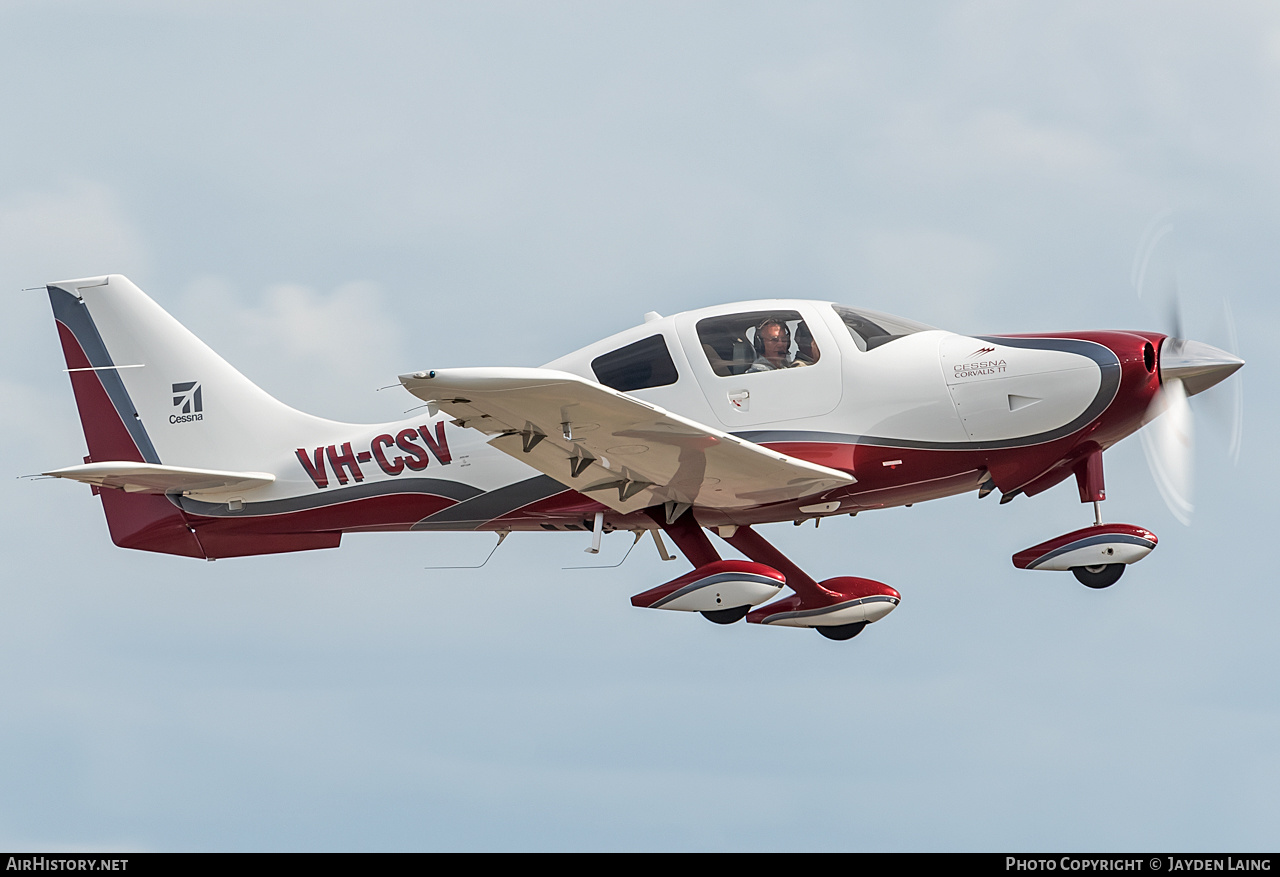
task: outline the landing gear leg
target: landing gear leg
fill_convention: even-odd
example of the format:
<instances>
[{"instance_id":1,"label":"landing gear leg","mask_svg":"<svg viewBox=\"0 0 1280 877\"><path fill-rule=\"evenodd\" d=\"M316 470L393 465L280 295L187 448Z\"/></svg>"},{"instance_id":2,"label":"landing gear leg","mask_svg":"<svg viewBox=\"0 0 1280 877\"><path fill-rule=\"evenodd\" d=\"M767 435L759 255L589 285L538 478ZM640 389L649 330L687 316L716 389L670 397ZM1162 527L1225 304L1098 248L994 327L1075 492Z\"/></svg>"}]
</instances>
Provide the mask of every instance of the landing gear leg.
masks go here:
<instances>
[{"instance_id":1,"label":"landing gear leg","mask_svg":"<svg viewBox=\"0 0 1280 877\"><path fill-rule=\"evenodd\" d=\"M1105 498L1101 448L1095 447L1075 463L1074 468L1081 503L1093 503L1094 521L1092 526L1080 529L1016 553L1012 558L1014 566L1020 569L1064 571L1070 569L1079 582L1092 589L1102 589L1114 585L1123 574L1126 565L1139 561L1154 549L1158 540L1153 532L1133 525L1117 523L1103 523L1100 504Z\"/></svg>"},{"instance_id":2,"label":"landing gear leg","mask_svg":"<svg viewBox=\"0 0 1280 877\"><path fill-rule=\"evenodd\" d=\"M854 638L871 622L880 619L899 604L900 596L897 591L884 584L866 579L843 577L817 582L750 527L739 526L729 535L722 538L753 561L769 566L783 574L794 595L756 609L748 617L749 622L799 627L812 627L828 639L842 641Z\"/></svg>"},{"instance_id":3,"label":"landing gear leg","mask_svg":"<svg viewBox=\"0 0 1280 877\"><path fill-rule=\"evenodd\" d=\"M691 512L685 511L672 522L668 522L663 512L657 509L649 511L650 515L671 538L678 548L696 568L721 560L720 556L703 530L696 522ZM704 611L700 613L711 622L722 625L732 624L745 618L752 607L751 604Z\"/></svg>"},{"instance_id":4,"label":"landing gear leg","mask_svg":"<svg viewBox=\"0 0 1280 877\"><path fill-rule=\"evenodd\" d=\"M1095 514L1094 527L1103 527L1100 504L1106 497L1104 480L1101 449L1095 449L1077 464L1074 471L1080 496L1081 502L1092 502ZM1079 582L1093 589L1101 589L1109 587L1119 580L1125 569L1125 564L1103 564L1099 565L1077 566L1070 569Z\"/></svg>"},{"instance_id":5,"label":"landing gear leg","mask_svg":"<svg viewBox=\"0 0 1280 877\"><path fill-rule=\"evenodd\" d=\"M784 574L789 587L798 594L818 596L828 593L817 582L771 544L748 526L738 526L732 536L722 538L753 561L771 566Z\"/></svg>"}]
</instances>

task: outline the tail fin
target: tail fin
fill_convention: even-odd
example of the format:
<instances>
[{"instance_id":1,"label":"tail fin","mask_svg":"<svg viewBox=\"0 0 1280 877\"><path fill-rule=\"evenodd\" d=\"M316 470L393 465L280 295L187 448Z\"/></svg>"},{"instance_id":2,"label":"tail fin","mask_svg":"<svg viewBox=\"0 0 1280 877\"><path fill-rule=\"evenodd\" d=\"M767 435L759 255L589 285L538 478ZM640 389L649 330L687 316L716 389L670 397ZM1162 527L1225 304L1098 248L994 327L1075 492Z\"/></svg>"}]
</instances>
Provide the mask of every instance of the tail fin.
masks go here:
<instances>
[{"instance_id":1,"label":"tail fin","mask_svg":"<svg viewBox=\"0 0 1280 877\"><path fill-rule=\"evenodd\" d=\"M279 472L294 448L327 443L319 439L347 430L351 427L308 415L282 404L246 378L123 276L113 275L47 285L89 452L86 463L142 463L208 470ZM298 534L293 547L279 535L255 549L251 544L214 553L174 502L164 495L103 489L102 496L112 536L117 545L191 556L226 556L337 545L338 534Z\"/></svg>"},{"instance_id":2,"label":"tail fin","mask_svg":"<svg viewBox=\"0 0 1280 877\"><path fill-rule=\"evenodd\" d=\"M217 469L262 469L262 440L267 437L283 439L300 430L311 432L333 424L288 407L251 382L123 276L115 275L53 284L47 286L91 455L94 461L121 460Z\"/></svg>"}]
</instances>

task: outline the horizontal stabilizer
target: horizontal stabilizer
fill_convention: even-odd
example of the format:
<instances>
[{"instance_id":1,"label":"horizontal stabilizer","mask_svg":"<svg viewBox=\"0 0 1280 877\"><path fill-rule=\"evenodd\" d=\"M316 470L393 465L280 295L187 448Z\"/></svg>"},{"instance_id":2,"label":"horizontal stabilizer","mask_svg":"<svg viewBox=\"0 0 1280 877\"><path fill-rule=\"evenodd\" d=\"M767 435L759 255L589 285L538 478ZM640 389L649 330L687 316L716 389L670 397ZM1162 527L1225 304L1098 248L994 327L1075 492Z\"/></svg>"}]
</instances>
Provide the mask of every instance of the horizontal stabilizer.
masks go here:
<instances>
[{"instance_id":1,"label":"horizontal stabilizer","mask_svg":"<svg viewBox=\"0 0 1280 877\"><path fill-rule=\"evenodd\" d=\"M491 445L618 512L627 513L667 502L714 508L740 508L798 499L855 483L851 474L781 454L576 375L549 369L513 368L460 368L401 375L400 381L411 393L452 415L457 423L494 436Z\"/></svg>"},{"instance_id":2,"label":"horizontal stabilizer","mask_svg":"<svg viewBox=\"0 0 1280 877\"><path fill-rule=\"evenodd\" d=\"M267 485L275 481L275 475L262 472L238 472L201 469L135 462L110 461L90 463L42 473L43 475L80 481L100 488L120 489L130 493L169 494L193 494L247 490Z\"/></svg>"}]
</instances>

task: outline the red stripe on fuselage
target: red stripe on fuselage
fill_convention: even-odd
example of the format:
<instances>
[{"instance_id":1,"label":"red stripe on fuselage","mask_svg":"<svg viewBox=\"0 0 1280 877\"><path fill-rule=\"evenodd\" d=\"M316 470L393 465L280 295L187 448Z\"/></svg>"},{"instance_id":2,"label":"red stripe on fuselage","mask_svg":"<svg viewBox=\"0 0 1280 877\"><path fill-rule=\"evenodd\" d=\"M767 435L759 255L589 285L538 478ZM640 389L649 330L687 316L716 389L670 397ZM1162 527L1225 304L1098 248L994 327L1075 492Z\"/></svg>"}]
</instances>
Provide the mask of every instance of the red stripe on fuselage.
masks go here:
<instances>
[{"instance_id":1,"label":"red stripe on fuselage","mask_svg":"<svg viewBox=\"0 0 1280 877\"><path fill-rule=\"evenodd\" d=\"M322 506L277 514L239 517L229 516L216 517L187 513L188 518L202 535L206 529L249 534L281 534L325 531L342 532L373 531L401 531L410 529L412 525L456 503L452 499L429 494L398 492L331 503Z\"/></svg>"}]
</instances>

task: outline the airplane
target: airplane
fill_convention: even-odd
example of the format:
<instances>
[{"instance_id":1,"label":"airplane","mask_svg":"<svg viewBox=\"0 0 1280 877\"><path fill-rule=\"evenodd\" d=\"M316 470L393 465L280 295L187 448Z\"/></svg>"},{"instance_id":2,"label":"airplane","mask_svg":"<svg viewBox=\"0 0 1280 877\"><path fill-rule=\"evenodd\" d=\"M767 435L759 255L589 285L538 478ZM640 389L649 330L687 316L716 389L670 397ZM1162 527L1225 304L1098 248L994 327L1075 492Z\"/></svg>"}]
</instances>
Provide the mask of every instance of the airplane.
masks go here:
<instances>
[{"instance_id":1,"label":"airplane","mask_svg":"<svg viewBox=\"0 0 1280 877\"><path fill-rule=\"evenodd\" d=\"M724 304L669 316L647 313L643 323L539 367L427 368L398 376L419 404L404 421L372 424L338 423L292 409L251 382L123 276L109 275L46 285L87 445L83 463L42 474L87 483L102 502L112 540L121 547L208 560L337 547L344 533L382 531L490 531L501 541L512 531L582 531L598 554L604 532L648 533L665 560L667 535L694 569L630 599L638 607L700 613L711 621L813 629L832 640L849 640L900 605L900 591L878 581L849 575L817 581L758 533L764 523L813 521L968 493L1035 496L1074 475L1081 503L1093 503L1094 523L1014 554L1016 568L1072 572L1086 587L1106 588L1157 546L1156 535L1144 527L1102 521L1103 452L1154 419L1171 469L1178 472L1189 431L1187 399L1228 378L1244 361L1210 345L1153 332L1087 331L1045 334L965 336L886 314L826 302L782 299ZM709 533L748 559L723 559Z\"/></svg>"}]
</instances>

